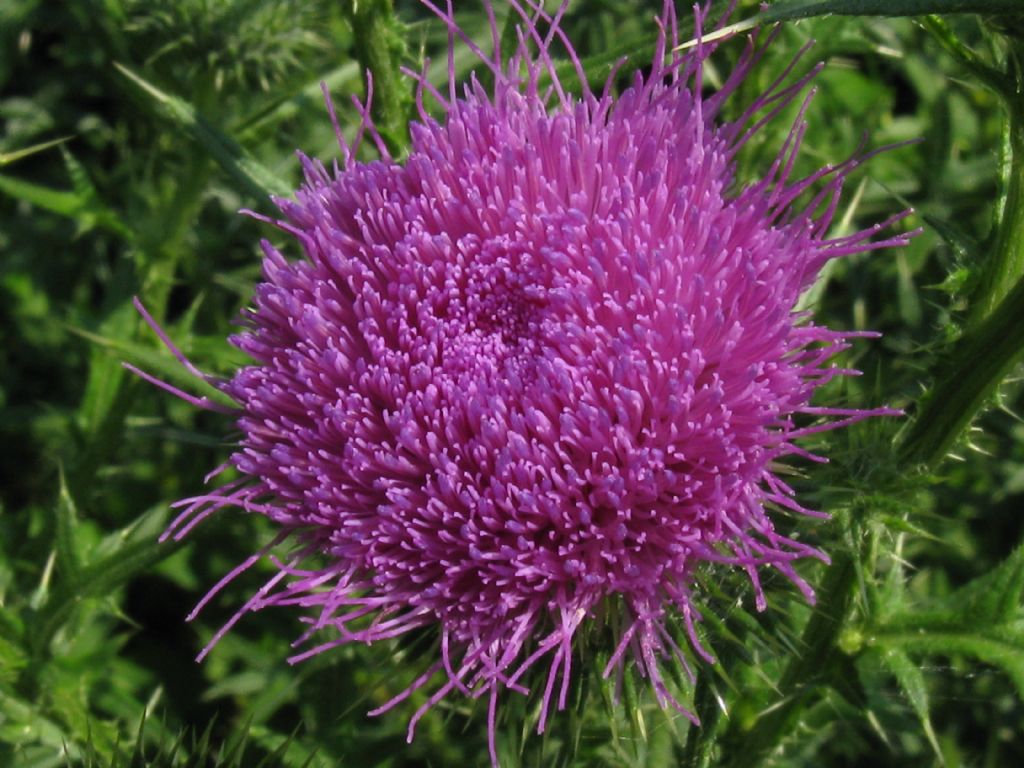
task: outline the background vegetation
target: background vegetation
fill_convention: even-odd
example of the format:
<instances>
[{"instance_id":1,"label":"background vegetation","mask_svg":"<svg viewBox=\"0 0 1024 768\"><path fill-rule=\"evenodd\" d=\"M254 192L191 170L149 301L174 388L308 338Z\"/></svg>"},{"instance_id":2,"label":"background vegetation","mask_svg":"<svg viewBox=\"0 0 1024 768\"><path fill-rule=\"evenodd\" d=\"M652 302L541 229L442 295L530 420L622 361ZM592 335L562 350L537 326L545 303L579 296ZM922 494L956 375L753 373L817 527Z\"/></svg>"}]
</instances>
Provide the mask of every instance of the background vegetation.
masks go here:
<instances>
[{"instance_id":1,"label":"background vegetation","mask_svg":"<svg viewBox=\"0 0 1024 768\"><path fill-rule=\"evenodd\" d=\"M268 237L298 256L271 228L236 213L243 206L272 215L268 192L287 194L300 180L294 149L329 160L337 150L320 94L321 80L331 88L347 135L357 126L346 96L361 93L367 65L378 73L377 119L390 145L401 150L412 88L394 69L433 56L432 80L443 81L445 26L414 2L314 0L8 0L0 5L0 663L0 766L477 765L486 761L484 712L454 697L426 717L412 746L403 741L410 706L371 720L364 713L406 686L432 652L431 634L371 648L348 647L291 668L283 661L297 630L296 614L266 612L244 619L200 666L192 658L262 579L258 572L238 580L192 625L183 619L207 588L269 538L268 525L239 511L217 515L180 546L157 544L171 501L199 492L204 474L228 456L232 426L132 377L120 365L126 359L180 386L195 387L131 308L137 294L194 361L210 372L228 375L244 360L225 340L259 276L258 238ZM843 202L842 227L867 226L908 205L917 211L906 226L924 228L909 247L843 261L808 300L829 326L884 331L849 354L866 376L833 389L822 400L898 405L912 414L827 437L828 467L795 466L804 503L835 513L828 523L795 522L835 557L834 566L803 569L823 598L813 612L784 580L769 583L770 610L755 615L745 580L710 569L701 575L708 640L721 660L686 693L706 723L699 731L656 709L641 680L614 706L596 676L578 675L574 711L555 718L548 736L525 739L531 713L517 696L504 707L501 749L507 765L894 765L1003 766L1024 763L1024 553L1024 426L1013 368L1021 347L1022 202L1013 192L1022 173L1024 26L1012 0L792 1L772 6L776 15L833 11L916 13L916 17L840 16L786 22L766 60L732 105L738 114L811 37L818 41L797 72L823 59L802 162L805 170L847 158L867 133L870 147L919 138L921 143L884 153L854 175ZM565 23L596 83L619 53L642 65L650 54L658 1L576 0ZM741 177L756 178L789 129L784 114L742 155ZM482 6L459 2L459 22L475 39L486 40ZM739 53L735 41L716 53L710 87ZM475 62L462 48L455 61L465 75ZM742 2L734 20L753 17L757 3Z\"/></svg>"}]
</instances>

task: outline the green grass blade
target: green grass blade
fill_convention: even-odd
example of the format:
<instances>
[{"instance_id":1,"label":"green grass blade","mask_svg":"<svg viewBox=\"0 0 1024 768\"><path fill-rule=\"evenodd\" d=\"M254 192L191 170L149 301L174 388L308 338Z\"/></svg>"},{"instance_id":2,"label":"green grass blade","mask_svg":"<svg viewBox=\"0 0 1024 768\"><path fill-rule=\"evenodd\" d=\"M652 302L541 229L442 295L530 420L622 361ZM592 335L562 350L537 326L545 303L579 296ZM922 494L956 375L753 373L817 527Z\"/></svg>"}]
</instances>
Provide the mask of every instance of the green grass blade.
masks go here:
<instances>
[{"instance_id":1,"label":"green grass blade","mask_svg":"<svg viewBox=\"0 0 1024 768\"><path fill-rule=\"evenodd\" d=\"M95 196L82 189L71 191L55 189L13 177L0 175L0 191L14 198L59 215L76 221L81 231L87 231L95 226L127 239L130 235L130 231L117 214L98 201Z\"/></svg>"},{"instance_id":2,"label":"green grass blade","mask_svg":"<svg viewBox=\"0 0 1024 768\"><path fill-rule=\"evenodd\" d=\"M73 219L78 217L85 207L86 203L78 194L68 191L54 189L12 177L0 175L0 190L10 196L51 212Z\"/></svg>"},{"instance_id":3,"label":"green grass blade","mask_svg":"<svg viewBox=\"0 0 1024 768\"><path fill-rule=\"evenodd\" d=\"M77 524L77 511L75 503L68 488L62 468L59 474L59 494L57 503L54 509L54 517L56 560L57 567L63 578L71 583L77 580L81 566L75 544L74 530Z\"/></svg>"},{"instance_id":4,"label":"green grass blade","mask_svg":"<svg viewBox=\"0 0 1024 768\"><path fill-rule=\"evenodd\" d=\"M0 154L0 168L29 156L63 144L71 139L71 136L65 136L55 139L33 145L17 150Z\"/></svg>"}]
</instances>

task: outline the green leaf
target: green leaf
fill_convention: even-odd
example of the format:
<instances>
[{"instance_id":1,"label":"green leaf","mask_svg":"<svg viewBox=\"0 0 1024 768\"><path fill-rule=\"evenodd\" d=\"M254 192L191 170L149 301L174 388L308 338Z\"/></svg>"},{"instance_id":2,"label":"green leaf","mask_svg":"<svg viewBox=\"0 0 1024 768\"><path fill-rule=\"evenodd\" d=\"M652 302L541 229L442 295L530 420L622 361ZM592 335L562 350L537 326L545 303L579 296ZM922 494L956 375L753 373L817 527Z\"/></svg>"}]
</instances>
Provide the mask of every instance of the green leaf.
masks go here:
<instances>
[{"instance_id":1,"label":"green leaf","mask_svg":"<svg viewBox=\"0 0 1024 768\"><path fill-rule=\"evenodd\" d=\"M1018 615L1024 591L1024 545L1020 545L1015 551L993 570L973 580L951 596L951 608L959 612L964 625L981 627L1012 622Z\"/></svg>"},{"instance_id":2,"label":"green leaf","mask_svg":"<svg viewBox=\"0 0 1024 768\"><path fill-rule=\"evenodd\" d=\"M631 736L634 741L646 742L648 735L647 727L640 702L636 681L636 674L623 674L623 683L622 687L623 697L623 704L630 724Z\"/></svg>"},{"instance_id":3,"label":"green leaf","mask_svg":"<svg viewBox=\"0 0 1024 768\"><path fill-rule=\"evenodd\" d=\"M878 514L876 518L878 522L882 524L892 531L898 533L907 533L937 543L941 543L942 539L926 528L910 520L903 516L892 514Z\"/></svg>"},{"instance_id":4,"label":"green leaf","mask_svg":"<svg viewBox=\"0 0 1024 768\"><path fill-rule=\"evenodd\" d=\"M972 581L950 595L939 605L924 609L884 613L879 623L881 629L896 632L958 631L964 627L987 629L1010 625L1021 618L1021 603L1024 596L1024 545L1021 545L997 567Z\"/></svg>"},{"instance_id":5,"label":"green leaf","mask_svg":"<svg viewBox=\"0 0 1024 768\"><path fill-rule=\"evenodd\" d=\"M312 765L316 755L316 751L307 749L299 742L298 735L301 728L301 723L287 737L262 727L253 725L249 731L249 736L254 742L268 753L255 768L269 768L282 765L293 765L302 768Z\"/></svg>"},{"instance_id":6,"label":"green leaf","mask_svg":"<svg viewBox=\"0 0 1024 768\"><path fill-rule=\"evenodd\" d=\"M317 77L297 92L283 96L262 107L255 113L248 115L231 124L232 133L241 140L267 130L285 120L294 118L299 112L302 105L311 102L322 103L323 97L322 88L325 84L329 92L335 93L344 88L349 91L353 89L352 83L361 77L358 63L349 61Z\"/></svg>"},{"instance_id":7,"label":"green leaf","mask_svg":"<svg viewBox=\"0 0 1024 768\"><path fill-rule=\"evenodd\" d=\"M19 671L26 666L28 660L25 650L18 644L0 635L0 685L14 683Z\"/></svg>"},{"instance_id":8,"label":"green leaf","mask_svg":"<svg viewBox=\"0 0 1024 768\"><path fill-rule=\"evenodd\" d=\"M235 405L227 396L205 381L189 373L176 359L152 347L120 338L111 338L79 328L71 327L71 331L121 357L127 362L146 372L170 383L177 383L199 392L203 396L228 407Z\"/></svg>"},{"instance_id":9,"label":"green leaf","mask_svg":"<svg viewBox=\"0 0 1024 768\"><path fill-rule=\"evenodd\" d=\"M12 177L0 175L0 191L10 196L77 222L82 232L97 227L126 238L130 236L130 231L115 213L99 202L96 198L82 193L55 189Z\"/></svg>"},{"instance_id":10,"label":"green leaf","mask_svg":"<svg viewBox=\"0 0 1024 768\"><path fill-rule=\"evenodd\" d=\"M74 218L84 206L84 201L76 194L72 192L53 189L11 177L0 176L0 190L11 196L58 214Z\"/></svg>"},{"instance_id":11,"label":"green leaf","mask_svg":"<svg viewBox=\"0 0 1024 768\"><path fill-rule=\"evenodd\" d=\"M939 236L953 251L960 260L966 263L977 263L979 253L981 249L979 243L969 235L958 225L935 216L923 213L922 218L928 226L934 229Z\"/></svg>"},{"instance_id":12,"label":"green leaf","mask_svg":"<svg viewBox=\"0 0 1024 768\"><path fill-rule=\"evenodd\" d=\"M905 652L947 656L966 655L1000 668L1008 675L1016 688L1020 697L1024 700L1024 625L1019 621L1016 625L965 631L891 632L879 631L867 640L870 645L887 650L897 649Z\"/></svg>"},{"instance_id":13,"label":"green leaf","mask_svg":"<svg viewBox=\"0 0 1024 768\"><path fill-rule=\"evenodd\" d=\"M88 598L105 596L116 590L137 574L149 569L175 552L181 545L172 542L159 543L155 532L161 529L167 513L166 505L160 504L140 516L134 523L106 537L90 554L96 558L80 569L78 579L73 583L62 582L56 589L47 590L33 623L34 629L30 641L36 655L45 655L54 636L69 619L75 608Z\"/></svg>"},{"instance_id":14,"label":"green leaf","mask_svg":"<svg viewBox=\"0 0 1024 768\"><path fill-rule=\"evenodd\" d=\"M229 175L245 193L262 200L272 195L286 195L291 193L293 187L254 159L239 145L212 125L187 102L161 90L125 66L115 62L116 69L130 81L138 93L157 109L158 115L175 128L188 132Z\"/></svg>"},{"instance_id":15,"label":"green leaf","mask_svg":"<svg viewBox=\"0 0 1024 768\"><path fill-rule=\"evenodd\" d=\"M55 543L57 568L63 579L73 582L79 576L80 564L75 541L74 533L77 522L77 513L76 506L67 485L65 476L62 467L59 473L59 495L54 510Z\"/></svg>"},{"instance_id":16,"label":"green leaf","mask_svg":"<svg viewBox=\"0 0 1024 768\"><path fill-rule=\"evenodd\" d=\"M6 694L0 689L0 744L8 744L19 745L19 749L34 745L41 745L48 748L58 760L55 764L59 765L65 762L67 758L76 758L79 752L69 740L62 727L47 717L33 705ZM19 765L28 766L29 762L19 762Z\"/></svg>"},{"instance_id":17,"label":"green leaf","mask_svg":"<svg viewBox=\"0 0 1024 768\"><path fill-rule=\"evenodd\" d=\"M934 14L922 18L922 24L950 54L954 56L974 77L1008 102L1012 102L1014 90L1012 81L979 57L976 53L963 43L942 17Z\"/></svg>"},{"instance_id":18,"label":"green leaf","mask_svg":"<svg viewBox=\"0 0 1024 768\"><path fill-rule=\"evenodd\" d=\"M951 595L941 606L928 610L912 611L886 616L883 624L868 633L865 643L870 647L883 650L886 655L884 661L897 678L904 676L901 685L912 687L911 673L893 668L904 663L898 656L888 657L889 652L969 656L1004 669L1024 699L1024 619L1021 615L1021 601L1024 594L1024 544L993 570L979 577Z\"/></svg>"},{"instance_id":19,"label":"green leaf","mask_svg":"<svg viewBox=\"0 0 1024 768\"><path fill-rule=\"evenodd\" d=\"M943 755L930 720L927 689L924 676L920 669L902 649L890 648L879 654L880 661L893 675L917 715L927 738L940 763L943 763Z\"/></svg>"},{"instance_id":20,"label":"green leaf","mask_svg":"<svg viewBox=\"0 0 1024 768\"><path fill-rule=\"evenodd\" d=\"M123 383L126 372L117 361L112 361L106 350L97 348L90 353L89 370L84 393L78 409L78 419L84 434L101 436L108 440L118 440L120 435L111 433L111 429L120 428L119 420L111 416L123 404ZM99 325L97 335L106 338L129 338L134 335L139 319L138 313L134 310L129 299L125 298L112 307ZM71 328L72 332L78 333L77 329Z\"/></svg>"}]
</instances>

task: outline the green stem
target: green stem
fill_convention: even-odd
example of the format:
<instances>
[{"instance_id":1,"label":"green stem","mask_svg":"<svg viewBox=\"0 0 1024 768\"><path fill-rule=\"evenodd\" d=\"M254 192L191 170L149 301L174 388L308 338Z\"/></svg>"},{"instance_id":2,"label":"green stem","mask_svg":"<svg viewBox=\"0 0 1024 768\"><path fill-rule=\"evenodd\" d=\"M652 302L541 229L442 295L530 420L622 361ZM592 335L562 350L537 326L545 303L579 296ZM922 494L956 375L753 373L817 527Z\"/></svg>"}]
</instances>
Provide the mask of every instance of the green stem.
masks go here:
<instances>
[{"instance_id":1,"label":"green stem","mask_svg":"<svg viewBox=\"0 0 1024 768\"><path fill-rule=\"evenodd\" d=\"M996 214L993 248L984 265L966 331L934 367L934 384L921 400L915 419L901 437L898 448L900 460L907 466L933 466L939 463L1024 352L1024 72L1019 51L1010 51L1010 72L1003 76L1004 86L1000 91L1007 109L1007 134L1003 198Z\"/></svg>"},{"instance_id":2,"label":"green stem","mask_svg":"<svg viewBox=\"0 0 1024 768\"><path fill-rule=\"evenodd\" d=\"M355 55L362 67L373 74L373 97L371 112L375 128L393 156L400 156L408 145L407 120L412 91L410 81L401 74L400 67L406 50L404 31L394 12L393 0L348 0L345 11L353 28Z\"/></svg>"},{"instance_id":3,"label":"green stem","mask_svg":"<svg viewBox=\"0 0 1024 768\"><path fill-rule=\"evenodd\" d=\"M1009 83L1003 73L989 65L976 53L961 41L951 27L942 16L932 14L921 18L921 25L930 32L945 50L957 59L961 66L965 67L972 76L1005 100L1010 96L1012 89L1006 89Z\"/></svg>"},{"instance_id":4,"label":"green stem","mask_svg":"<svg viewBox=\"0 0 1024 768\"><path fill-rule=\"evenodd\" d=\"M1021 70L1021 64L1011 53L1010 62L1015 75L1013 92L1005 94L1008 113L1008 155L1004 180L1005 196L996 224L994 248L983 267L982 277L971 313L969 327L975 328L989 316L1024 274L1024 74Z\"/></svg>"},{"instance_id":5,"label":"green stem","mask_svg":"<svg viewBox=\"0 0 1024 768\"><path fill-rule=\"evenodd\" d=\"M1009 14L1019 12L1018 0L843 0L839 3L835 0L776 0L760 15L765 22L788 21L830 14L876 16L920 16L924 14L969 13L994 14Z\"/></svg>"},{"instance_id":6,"label":"green stem","mask_svg":"<svg viewBox=\"0 0 1024 768\"><path fill-rule=\"evenodd\" d=\"M709 673L699 675L694 698L695 709L700 718L701 726L689 728L680 766L684 768L709 768L712 764L716 743L715 735L722 714Z\"/></svg>"},{"instance_id":7,"label":"green stem","mask_svg":"<svg viewBox=\"0 0 1024 768\"><path fill-rule=\"evenodd\" d=\"M777 686L779 703L759 718L750 730L736 735L729 745L733 753L730 768L752 768L759 765L777 745L784 735L792 731L807 699L815 695L815 684L822 671L829 668L829 659L836 651L836 641L851 609L857 572L852 552L842 552L834 560L820 589L820 598L801 638L802 652L788 664Z\"/></svg>"},{"instance_id":8,"label":"green stem","mask_svg":"<svg viewBox=\"0 0 1024 768\"><path fill-rule=\"evenodd\" d=\"M997 308L976 327L965 333L955 344L929 393L923 401L917 416L901 441L899 456L904 465L912 467L916 465L933 466L939 463L965 428L1012 368L1024 355L1024 279L1002 300Z\"/></svg>"}]
</instances>

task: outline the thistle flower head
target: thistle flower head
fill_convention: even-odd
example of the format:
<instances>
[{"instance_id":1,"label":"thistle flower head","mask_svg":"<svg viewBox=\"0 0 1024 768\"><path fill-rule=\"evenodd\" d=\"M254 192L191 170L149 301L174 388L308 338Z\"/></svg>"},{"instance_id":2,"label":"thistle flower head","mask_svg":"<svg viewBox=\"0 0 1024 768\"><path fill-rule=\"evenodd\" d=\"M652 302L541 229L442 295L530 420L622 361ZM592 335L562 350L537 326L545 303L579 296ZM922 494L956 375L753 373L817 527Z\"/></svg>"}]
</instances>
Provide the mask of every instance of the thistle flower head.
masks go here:
<instances>
[{"instance_id":1,"label":"thistle flower head","mask_svg":"<svg viewBox=\"0 0 1024 768\"><path fill-rule=\"evenodd\" d=\"M263 278L234 343L254 360L219 387L236 402L241 439L230 460L243 479L191 500L168 533L178 537L215 510L234 505L268 516L297 547L272 579L236 615L269 606L298 605L311 616L308 634L328 638L296 659L343 644L393 638L420 626L438 628L439 658L412 687L443 679L409 726L432 704L453 691L490 698L491 751L497 695L505 688L523 692L525 671L544 664L541 730L551 706L565 707L574 635L609 600L625 613L606 675L632 661L663 703L678 706L661 679L660 664L683 655L665 626L667 616L680 617L696 653L710 659L695 633L694 575L701 567L744 569L763 608L760 572L774 567L812 597L792 563L822 553L777 531L771 516L785 510L810 515L775 471L804 435L886 412L811 406L814 390L845 371L829 362L857 334L828 330L794 307L828 260L904 242L903 236L871 241L880 226L840 238L827 235L844 178L860 158L793 180L792 169L804 132L803 113L760 181L737 189L734 157L749 137L804 90L808 77L787 85L785 74L735 121L722 122L718 113L760 57L752 42L719 91L702 97L702 64L714 47L703 43L682 54L673 4L665 3L653 64L616 96L614 72L601 91L592 92L559 20L525 0L519 47L505 60L490 5L494 54L486 54L457 27L453 14L424 0L490 71L493 88L450 81L444 95L418 73L420 111L406 159L394 160L376 135L365 103L360 134L377 140L382 159L361 163L348 145L333 172L304 157L305 181L275 223L299 242L304 258L292 261L264 242ZM570 94L559 79L551 55L556 44L576 63L583 94ZM269 545L228 575L224 583L270 551ZM437 120L423 106L430 98L441 104Z\"/></svg>"}]
</instances>

